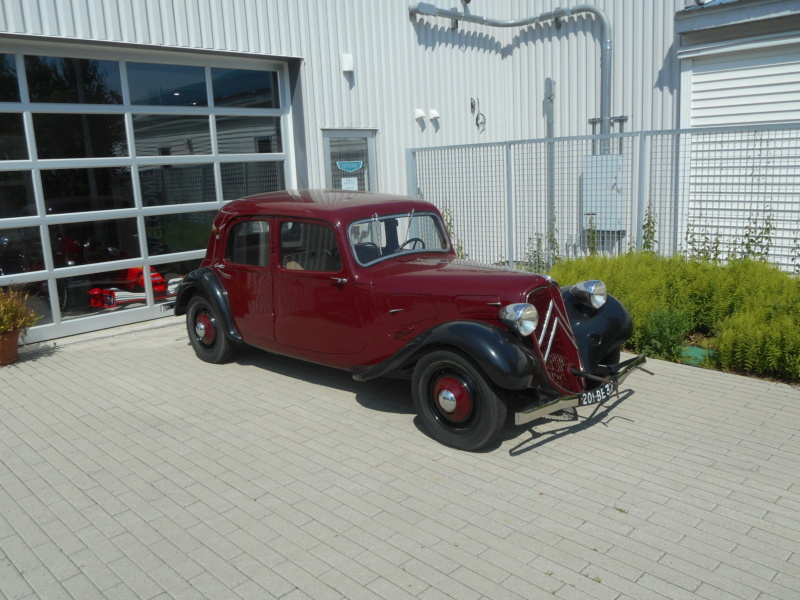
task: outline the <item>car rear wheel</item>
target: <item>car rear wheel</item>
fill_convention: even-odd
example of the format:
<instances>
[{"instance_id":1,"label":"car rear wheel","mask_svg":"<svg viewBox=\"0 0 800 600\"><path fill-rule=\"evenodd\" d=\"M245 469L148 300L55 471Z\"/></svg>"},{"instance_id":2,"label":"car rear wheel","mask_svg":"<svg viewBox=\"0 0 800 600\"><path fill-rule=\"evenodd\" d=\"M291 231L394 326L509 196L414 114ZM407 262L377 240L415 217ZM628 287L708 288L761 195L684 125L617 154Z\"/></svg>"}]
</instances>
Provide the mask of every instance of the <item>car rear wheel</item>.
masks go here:
<instances>
[{"instance_id":1,"label":"car rear wheel","mask_svg":"<svg viewBox=\"0 0 800 600\"><path fill-rule=\"evenodd\" d=\"M507 411L505 405L486 376L467 358L456 352L445 350L438 350L425 355L416 365L413 375L412 388L415 407L419 416L433 438L444 444L461 450L472 451L479 450L494 440L504 425Z\"/></svg>"},{"instance_id":2,"label":"car rear wheel","mask_svg":"<svg viewBox=\"0 0 800 600\"><path fill-rule=\"evenodd\" d=\"M233 353L233 346L224 333L221 320L207 299L201 296L194 296L190 301L187 308L187 331L190 342L197 356L204 361L217 364L227 361Z\"/></svg>"}]
</instances>

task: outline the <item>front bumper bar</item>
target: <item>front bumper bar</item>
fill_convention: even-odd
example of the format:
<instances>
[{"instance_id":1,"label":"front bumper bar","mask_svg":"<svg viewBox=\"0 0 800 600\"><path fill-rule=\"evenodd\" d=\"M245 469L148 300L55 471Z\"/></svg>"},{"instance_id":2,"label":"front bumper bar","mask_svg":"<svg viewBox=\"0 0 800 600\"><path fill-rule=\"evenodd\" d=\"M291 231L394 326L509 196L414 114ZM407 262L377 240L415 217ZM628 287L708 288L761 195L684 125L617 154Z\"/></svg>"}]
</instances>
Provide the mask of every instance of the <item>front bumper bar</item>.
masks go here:
<instances>
[{"instance_id":1,"label":"front bumper bar","mask_svg":"<svg viewBox=\"0 0 800 600\"><path fill-rule=\"evenodd\" d=\"M515 425L522 425L561 410L580 407L580 394L575 394L553 399L543 403L539 403L526 407L515 413ZM631 372L646 362L646 357L642 354L611 367L614 376L610 377L616 391ZM592 406L601 404L614 395L614 393L604 400L588 405Z\"/></svg>"}]
</instances>

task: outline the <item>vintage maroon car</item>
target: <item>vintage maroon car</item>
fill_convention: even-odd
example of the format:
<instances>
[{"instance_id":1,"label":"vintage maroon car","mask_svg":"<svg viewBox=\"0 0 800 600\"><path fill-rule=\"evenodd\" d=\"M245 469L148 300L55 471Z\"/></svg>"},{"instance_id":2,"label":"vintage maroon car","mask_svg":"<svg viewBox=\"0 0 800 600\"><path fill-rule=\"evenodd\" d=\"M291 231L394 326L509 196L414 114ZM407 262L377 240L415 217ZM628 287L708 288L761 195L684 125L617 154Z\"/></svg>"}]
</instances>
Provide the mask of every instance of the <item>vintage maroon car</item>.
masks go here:
<instances>
[{"instance_id":1,"label":"vintage maroon car","mask_svg":"<svg viewBox=\"0 0 800 600\"><path fill-rule=\"evenodd\" d=\"M229 203L216 216L207 253L200 268L186 276L177 292L175 315L186 315L190 342L199 358L212 363L225 362L240 343L348 371L359 381L380 377L411 378L415 408L430 434L441 443L465 450L478 450L494 440L505 422L508 406L518 407L517 425L565 408L599 403L610 397L630 370L645 361L642 356L620 363L620 346L631 336L632 324L627 310L606 292L604 283L592 280L561 289L550 277L458 260L439 213L431 203L403 197L359 192L306 190L256 195Z\"/></svg>"}]
</instances>

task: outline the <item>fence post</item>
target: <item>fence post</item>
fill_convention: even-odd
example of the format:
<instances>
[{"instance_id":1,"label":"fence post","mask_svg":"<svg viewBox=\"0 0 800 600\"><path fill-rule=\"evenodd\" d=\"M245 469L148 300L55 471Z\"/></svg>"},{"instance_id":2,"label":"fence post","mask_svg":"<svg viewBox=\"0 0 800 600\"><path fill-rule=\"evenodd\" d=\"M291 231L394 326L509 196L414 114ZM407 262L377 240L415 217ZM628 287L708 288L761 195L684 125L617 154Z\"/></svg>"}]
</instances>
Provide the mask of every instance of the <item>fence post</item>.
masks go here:
<instances>
[{"instance_id":1,"label":"fence post","mask_svg":"<svg viewBox=\"0 0 800 600\"><path fill-rule=\"evenodd\" d=\"M509 268L515 268L515 206L513 188L513 167L511 146L511 142L506 142L505 147L506 151L505 155L506 169L506 191L507 213L507 247L508 257L507 259Z\"/></svg>"},{"instance_id":2,"label":"fence post","mask_svg":"<svg viewBox=\"0 0 800 600\"><path fill-rule=\"evenodd\" d=\"M645 195L644 186L645 182L646 148L646 138L643 132L639 132L638 174L637 218L636 225L636 248L641 252L643 240L643 224L645 212Z\"/></svg>"},{"instance_id":3,"label":"fence post","mask_svg":"<svg viewBox=\"0 0 800 600\"><path fill-rule=\"evenodd\" d=\"M416 198L419 197L419 191L417 185L416 155L414 150L408 149L406 151L407 188L407 194L412 197Z\"/></svg>"}]
</instances>

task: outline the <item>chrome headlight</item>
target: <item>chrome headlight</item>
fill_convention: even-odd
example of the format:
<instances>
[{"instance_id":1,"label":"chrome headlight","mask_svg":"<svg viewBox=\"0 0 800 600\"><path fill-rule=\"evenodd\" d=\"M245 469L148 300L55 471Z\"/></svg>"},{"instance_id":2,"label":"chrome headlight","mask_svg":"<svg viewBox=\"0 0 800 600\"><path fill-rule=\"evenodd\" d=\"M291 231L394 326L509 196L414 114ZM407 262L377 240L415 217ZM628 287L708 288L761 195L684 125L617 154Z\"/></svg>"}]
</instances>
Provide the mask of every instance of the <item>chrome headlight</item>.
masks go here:
<instances>
[{"instance_id":1,"label":"chrome headlight","mask_svg":"<svg viewBox=\"0 0 800 600\"><path fill-rule=\"evenodd\" d=\"M522 336L530 336L535 330L538 324L539 317L538 312L533 305L525 303L517 303L506 306L500 310L499 317L502 322L513 331Z\"/></svg>"},{"instance_id":2,"label":"chrome headlight","mask_svg":"<svg viewBox=\"0 0 800 600\"><path fill-rule=\"evenodd\" d=\"M607 299L607 289L605 283L599 280L582 281L574 285L570 288L571 293L593 308L598 309L604 305Z\"/></svg>"}]
</instances>

